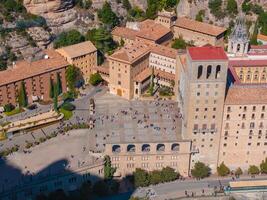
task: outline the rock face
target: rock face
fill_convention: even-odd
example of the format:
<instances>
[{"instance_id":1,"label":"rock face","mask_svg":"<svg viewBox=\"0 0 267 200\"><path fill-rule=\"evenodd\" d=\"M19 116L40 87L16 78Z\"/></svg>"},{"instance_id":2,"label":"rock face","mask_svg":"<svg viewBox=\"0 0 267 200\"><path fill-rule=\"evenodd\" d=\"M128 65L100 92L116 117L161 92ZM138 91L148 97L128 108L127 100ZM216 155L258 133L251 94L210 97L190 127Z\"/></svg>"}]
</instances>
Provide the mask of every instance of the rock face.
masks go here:
<instances>
[{"instance_id":1,"label":"rock face","mask_svg":"<svg viewBox=\"0 0 267 200\"><path fill-rule=\"evenodd\" d=\"M24 0L24 6L26 7L27 11L33 14L41 16L45 18L47 22L47 25L52 28L53 31L59 32L65 29L71 28L74 24L76 20L76 12L73 8L74 4L73 0Z\"/></svg>"},{"instance_id":2,"label":"rock face","mask_svg":"<svg viewBox=\"0 0 267 200\"><path fill-rule=\"evenodd\" d=\"M28 33L36 43L38 47L42 48L43 49L47 48L48 45L52 42L52 38L51 34L43 29L44 28L38 27L32 27L27 30Z\"/></svg>"}]
</instances>

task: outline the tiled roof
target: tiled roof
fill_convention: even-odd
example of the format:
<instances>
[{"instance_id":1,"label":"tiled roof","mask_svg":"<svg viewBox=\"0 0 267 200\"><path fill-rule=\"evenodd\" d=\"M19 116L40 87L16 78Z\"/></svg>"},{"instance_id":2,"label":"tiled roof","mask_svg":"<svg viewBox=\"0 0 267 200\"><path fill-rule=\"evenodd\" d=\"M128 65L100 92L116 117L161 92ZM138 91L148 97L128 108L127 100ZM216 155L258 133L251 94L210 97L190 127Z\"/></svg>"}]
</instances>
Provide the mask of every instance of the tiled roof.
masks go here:
<instances>
[{"instance_id":1,"label":"tiled roof","mask_svg":"<svg viewBox=\"0 0 267 200\"><path fill-rule=\"evenodd\" d=\"M150 49L148 45L137 43L133 43L135 44L129 44L116 51L108 58L122 61L129 63L133 63L134 62L141 57L147 54L148 54Z\"/></svg>"},{"instance_id":2,"label":"tiled roof","mask_svg":"<svg viewBox=\"0 0 267 200\"><path fill-rule=\"evenodd\" d=\"M42 59L37 61L30 62L26 61L20 61L16 63L13 67L6 70L0 72L0 86L3 85L28 78L44 73L56 70L69 65L69 64L60 54L53 50L44 50L45 54L50 58L46 59Z\"/></svg>"},{"instance_id":3,"label":"tiled roof","mask_svg":"<svg viewBox=\"0 0 267 200\"><path fill-rule=\"evenodd\" d=\"M217 36L221 34L226 31L226 29L221 27L216 26L209 24L197 21L183 17L182 17L176 20L175 26L187 29L198 32L214 36Z\"/></svg>"},{"instance_id":4,"label":"tiled roof","mask_svg":"<svg viewBox=\"0 0 267 200\"><path fill-rule=\"evenodd\" d=\"M160 24L155 23L153 20L151 20L148 19L140 23L140 30L137 34L137 37L144 38L149 40L156 41L163 37L171 32L170 29L167 28Z\"/></svg>"},{"instance_id":5,"label":"tiled roof","mask_svg":"<svg viewBox=\"0 0 267 200\"><path fill-rule=\"evenodd\" d=\"M124 27L115 27L112 32L112 36L113 35L125 38L132 40L135 40L135 38L138 32L137 30L132 29Z\"/></svg>"},{"instance_id":6,"label":"tiled roof","mask_svg":"<svg viewBox=\"0 0 267 200\"><path fill-rule=\"evenodd\" d=\"M224 51L225 50L221 47L206 46L204 47L190 47L188 48L188 52L191 57L192 60L228 60L228 58Z\"/></svg>"},{"instance_id":7,"label":"tiled roof","mask_svg":"<svg viewBox=\"0 0 267 200\"><path fill-rule=\"evenodd\" d=\"M160 45L154 44L156 45L150 45L151 52L157 54L168 57L173 59L177 59L176 58L178 54L178 50L168 47Z\"/></svg>"},{"instance_id":8,"label":"tiled roof","mask_svg":"<svg viewBox=\"0 0 267 200\"><path fill-rule=\"evenodd\" d=\"M154 69L154 75L157 76L168 79L169 80L175 80L175 74L174 74L160 70L156 69Z\"/></svg>"},{"instance_id":9,"label":"tiled roof","mask_svg":"<svg viewBox=\"0 0 267 200\"><path fill-rule=\"evenodd\" d=\"M137 75L134 79L134 81L139 82L139 83L143 81L149 77L150 75L151 77L152 72L152 68L149 67L145 69Z\"/></svg>"},{"instance_id":10,"label":"tiled roof","mask_svg":"<svg viewBox=\"0 0 267 200\"><path fill-rule=\"evenodd\" d=\"M56 50L57 51L65 56L65 55L71 58L75 58L81 56L97 51L96 47L93 45L91 41L88 41L84 42L68 46L64 47L61 48Z\"/></svg>"},{"instance_id":11,"label":"tiled roof","mask_svg":"<svg viewBox=\"0 0 267 200\"><path fill-rule=\"evenodd\" d=\"M249 66L254 67L252 66L259 67L266 67L267 65L267 60L230 60L229 62L229 66L238 67L236 66L244 67Z\"/></svg>"},{"instance_id":12,"label":"tiled roof","mask_svg":"<svg viewBox=\"0 0 267 200\"><path fill-rule=\"evenodd\" d=\"M267 36L266 35L258 34L257 37L257 39L265 41L267 41Z\"/></svg>"},{"instance_id":13,"label":"tiled roof","mask_svg":"<svg viewBox=\"0 0 267 200\"><path fill-rule=\"evenodd\" d=\"M234 86L229 89L226 97L225 104L230 105L247 104L245 105L254 104L267 104L267 87L265 86L259 86L261 87L253 86Z\"/></svg>"}]
</instances>

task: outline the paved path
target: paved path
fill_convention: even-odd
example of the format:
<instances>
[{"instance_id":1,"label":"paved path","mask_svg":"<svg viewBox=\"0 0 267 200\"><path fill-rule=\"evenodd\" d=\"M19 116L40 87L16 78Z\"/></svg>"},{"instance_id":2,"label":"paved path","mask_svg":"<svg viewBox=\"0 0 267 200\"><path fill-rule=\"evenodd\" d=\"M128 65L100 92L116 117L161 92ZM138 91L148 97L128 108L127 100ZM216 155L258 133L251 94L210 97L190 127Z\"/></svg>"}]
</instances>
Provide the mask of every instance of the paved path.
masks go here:
<instances>
[{"instance_id":1,"label":"paved path","mask_svg":"<svg viewBox=\"0 0 267 200\"><path fill-rule=\"evenodd\" d=\"M161 184L156 185L144 188L137 189L134 193L133 196L137 196L144 197L147 190L150 189L155 192L156 195L153 199L161 200L166 199L172 199L182 197L186 196L185 195L185 190L189 196L192 196L192 192L193 192L195 196L200 196L204 194L209 195L212 195L214 192L214 188L218 189L222 186L228 186L230 181L232 181L231 177L224 178L214 177L213 177L201 180L188 179L183 181L179 180L173 182ZM267 179L267 176L258 176L254 178L249 177L251 176L244 176L246 175L242 176L237 180L256 180ZM204 193L203 192L204 189Z\"/></svg>"}]
</instances>

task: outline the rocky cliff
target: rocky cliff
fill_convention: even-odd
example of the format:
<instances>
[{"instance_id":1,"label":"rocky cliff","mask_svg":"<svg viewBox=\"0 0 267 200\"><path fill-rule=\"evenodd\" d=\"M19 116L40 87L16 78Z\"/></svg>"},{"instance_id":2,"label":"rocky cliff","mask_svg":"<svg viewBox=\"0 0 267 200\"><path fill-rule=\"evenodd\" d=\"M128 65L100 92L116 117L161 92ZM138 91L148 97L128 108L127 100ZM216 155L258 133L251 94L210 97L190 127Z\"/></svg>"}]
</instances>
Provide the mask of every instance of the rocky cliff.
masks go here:
<instances>
[{"instance_id":1,"label":"rocky cliff","mask_svg":"<svg viewBox=\"0 0 267 200\"><path fill-rule=\"evenodd\" d=\"M76 12L74 8L73 9L74 4L73 0L37 0L39 1L33 0L24 0L24 6L26 7L27 11L33 14L41 16L45 18L47 22L47 25L55 32L59 32L65 29L71 28L74 24L76 20Z\"/></svg>"}]
</instances>

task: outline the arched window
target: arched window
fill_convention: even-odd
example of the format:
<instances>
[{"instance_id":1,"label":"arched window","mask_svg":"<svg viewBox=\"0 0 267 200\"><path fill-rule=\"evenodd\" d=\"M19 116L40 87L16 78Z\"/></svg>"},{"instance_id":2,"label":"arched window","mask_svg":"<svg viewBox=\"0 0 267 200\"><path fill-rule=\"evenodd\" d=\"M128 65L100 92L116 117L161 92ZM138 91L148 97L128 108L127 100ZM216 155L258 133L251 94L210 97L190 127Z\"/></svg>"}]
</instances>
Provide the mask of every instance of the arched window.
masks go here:
<instances>
[{"instance_id":1,"label":"arched window","mask_svg":"<svg viewBox=\"0 0 267 200\"><path fill-rule=\"evenodd\" d=\"M199 66L198 67L198 71L197 78L199 79L202 75L203 70L203 66L201 65Z\"/></svg>"},{"instance_id":2,"label":"arched window","mask_svg":"<svg viewBox=\"0 0 267 200\"><path fill-rule=\"evenodd\" d=\"M241 51L240 50L241 45L239 43L237 46L237 52Z\"/></svg>"},{"instance_id":3,"label":"arched window","mask_svg":"<svg viewBox=\"0 0 267 200\"><path fill-rule=\"evenodd\" d=\"M112 152L115 153L120 153L121 152L121 148L120 145L113 145L112 148Z\"/></svg>"},{"instance_id":4,"label":"arched window","mask_svg":"<svg viewBox=\"0 0 267 200\"><path fill-rule=\"evenodd\" d=\"M206 76L207 80L210 76L212 72L212 66L210 64L207 68L207 72Z\"/></svg>"},{"instance_id":5,"label":"arched window","mask_svg":"<svg viewBox=\"0 0 267 200\"><path fill-rule=\"evenodd\" d=\"M127 147L127 152L135 152L135 145L131 144L130 143Z\"/></svg>"},{"instance_id":6,"label":"arched window","mask_svg":"<svg viewBox=\"0 0 267 200\"><path fill-rule=\"evenodd\" d=\"M218 65L216 67L216 72L215 76L216 80L218 78L220 78L221 67L222 66Z\"/></svg>"},{"instance_id":7,"label":"arched window","mask_svg":"<svg viewBox=\"0 0 267 200\"><path fill-rule=\"evenodd\" d=\"M156 150L159 151L165 151L165 145L163 144L157 144Z\"/></svg>"},{"instance_id":8,"label":"arched window","mask_svg":"<svg viewBox=\"0 0 267 200\"><path fill-rule=\"evenodd\" d=\"M180 149L180 145L177 143L175 143L171 145L171 150L174 151L179 151Z\"/></svg>"},{"instance_id":9,"label":"arched window","mask_svg":"<svg viewBox=\"0 0 267 200\"><path fill-rule=\"evenodd\" d=\"M143 144L142 147L142 152L150 152L150 145L148 144Z\"/></svg>"}]
</instances>

